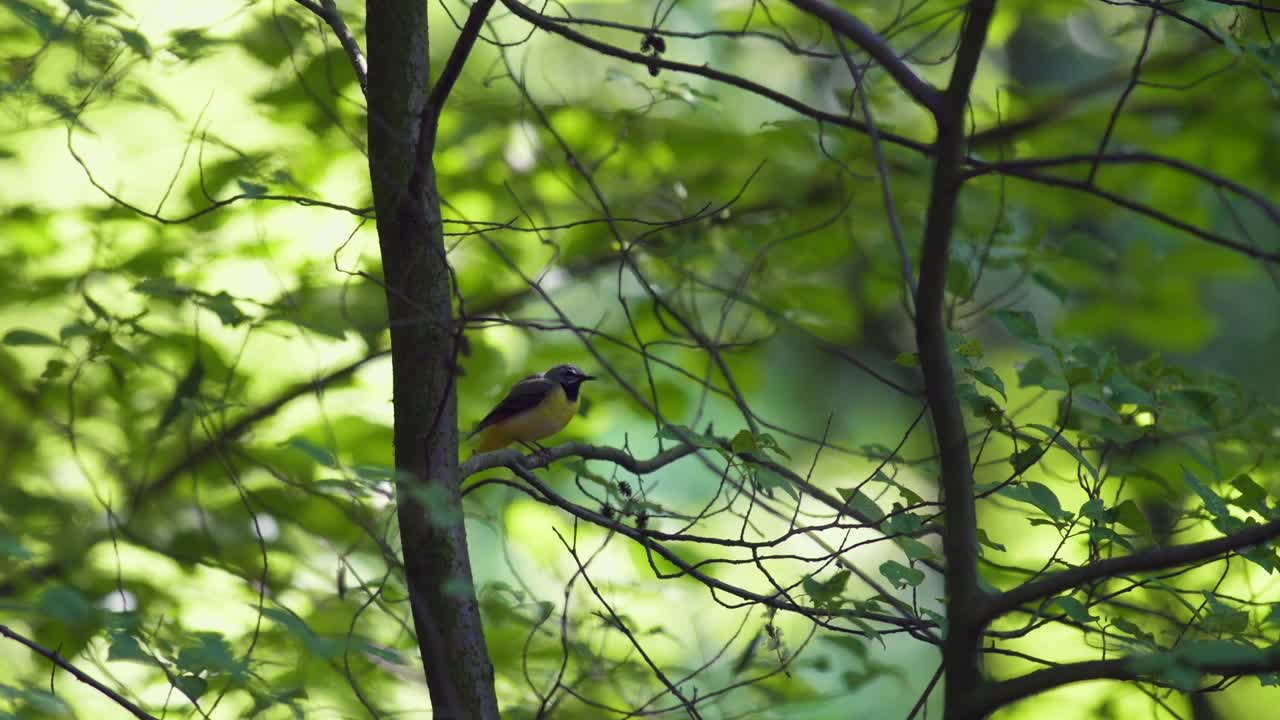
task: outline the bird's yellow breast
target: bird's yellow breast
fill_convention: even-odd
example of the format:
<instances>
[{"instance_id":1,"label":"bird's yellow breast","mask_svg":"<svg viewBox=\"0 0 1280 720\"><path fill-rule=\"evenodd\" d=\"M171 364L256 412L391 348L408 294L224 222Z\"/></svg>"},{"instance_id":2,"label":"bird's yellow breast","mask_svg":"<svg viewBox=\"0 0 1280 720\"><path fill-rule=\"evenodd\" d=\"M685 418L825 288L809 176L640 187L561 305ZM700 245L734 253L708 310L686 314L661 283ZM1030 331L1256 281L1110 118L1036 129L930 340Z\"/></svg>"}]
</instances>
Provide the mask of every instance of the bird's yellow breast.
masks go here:
<instances>
[{"instance_id":1,"label":"bird's yellow breast","mask_svg":"<svg viewBox=\"0 0 1280 720\"><path fill-rule=\"evenodd\" d=\"M486 428L482 435L478 448L481 452L504 447L513 442L535 442L555 434L562 430L576 414L580 404L580 398L570 401L561 385L556 385L538 405Z\"/></svg>"}]
</instances>

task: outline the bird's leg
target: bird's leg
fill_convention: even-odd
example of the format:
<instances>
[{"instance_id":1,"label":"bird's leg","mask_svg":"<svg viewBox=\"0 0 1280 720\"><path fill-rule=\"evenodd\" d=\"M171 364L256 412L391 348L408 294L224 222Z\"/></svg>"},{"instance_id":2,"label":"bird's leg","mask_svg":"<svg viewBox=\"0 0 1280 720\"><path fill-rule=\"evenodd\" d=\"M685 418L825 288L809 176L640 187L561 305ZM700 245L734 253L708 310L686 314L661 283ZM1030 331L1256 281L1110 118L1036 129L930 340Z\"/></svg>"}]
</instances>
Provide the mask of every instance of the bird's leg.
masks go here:
<instances>
[{"instance_id":1,"label":"bird's leg","mask_svg":"<svg viewBox=\"0 0 1280 720\"><path fill-rule=\"evenodd\" d=\"M521 441L521 444L535 457L544 465L550 461L550 449L535 441L527 442Z\"/></svg>"}]
</instances>

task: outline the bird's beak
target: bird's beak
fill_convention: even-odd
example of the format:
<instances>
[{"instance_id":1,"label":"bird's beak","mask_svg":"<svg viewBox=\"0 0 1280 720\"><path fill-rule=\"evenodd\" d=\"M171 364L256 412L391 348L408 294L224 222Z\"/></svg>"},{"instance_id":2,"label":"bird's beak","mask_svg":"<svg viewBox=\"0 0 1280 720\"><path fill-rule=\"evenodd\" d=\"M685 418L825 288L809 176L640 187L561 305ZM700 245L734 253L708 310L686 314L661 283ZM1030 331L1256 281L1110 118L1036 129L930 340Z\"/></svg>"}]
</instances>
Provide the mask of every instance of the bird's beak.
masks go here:
<instances>
[{"instance_id":1,"label":"bird's beak","mask_svg":"<svg viewBox=\"0 0 1280 720\"><path fill-rule=\"evenodd\" d=\"M581 379L583 381L594 380L598 378L596 376L586 375L584 374Z\"/></svg>"}]
</instances>

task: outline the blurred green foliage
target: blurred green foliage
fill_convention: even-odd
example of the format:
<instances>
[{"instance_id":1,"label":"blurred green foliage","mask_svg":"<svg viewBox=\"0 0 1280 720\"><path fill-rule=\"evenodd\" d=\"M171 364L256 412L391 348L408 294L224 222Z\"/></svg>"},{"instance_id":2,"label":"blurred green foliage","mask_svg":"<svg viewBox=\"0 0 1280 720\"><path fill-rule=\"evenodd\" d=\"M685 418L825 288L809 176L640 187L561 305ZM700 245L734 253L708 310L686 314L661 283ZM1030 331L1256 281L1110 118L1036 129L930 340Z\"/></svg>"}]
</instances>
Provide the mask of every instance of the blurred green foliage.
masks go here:
<instances>
[{"instance_id":1,"label":"blurred green foliage","mask_svg":"<svg viewBox=\"0 0 1280 720\"><path fill-rule=\"evenodd\" d=\"M365 103L341 46L302 7L288 3L4 0L0 5L0 266L0 618L150 707L228 717L427 716L395 536L387 334L364 146ZM479 45L442 117L436 159L460 311L470 318L458 396L464 429L483 416L514 379L567 360L598 371L578 336L527 285L531 277L591 340L610 372L587 390L586 411L561 435L653 454L664 423L733 438L734 450L766 454L902 533L937 522L922 506L937 496L927 431L898 444L920 404L845 360L851 356L905 388L917 387L911 317L867 139L708 80L611 61L528 28L505 13L485 31L515 46ZM1071 562L1230 530L1277 515L1276 270L1085 193L988 173L965 184L949 281L954 353L978 451L984 582L1001 589L1027 578L1057 546ZM832 634L798 618L724 609L693 579L657 580L645 552L497 485L467 495L472 554L505 716L534 718L557 681L617 708L642 704L662 687L580 583L565 590L575 566L551 528L601 550L590 575L658 660L703 693L752 679L715 702L712 717L845 718L852 699L865 717L902 717L935 668L936 652L898 636ZM1220 42L1165 17L1157 25L1142 80L1115 127L1109 150L1159 152L1209 169L1276 202L1280 53L1258 14L1203 1L1183 4ZM977 138L1010 132L1012 143L974 142L974 156L987 160L1093 154L1142 40L1146 11L1097 3L1002 2L971 103ZM1276 642L1275 552L1259 547L1228 566L1149 583L1103 609L1089 592L1053 598L1059 616L1110 635L1108 649L1152 651L1143 670L1186 690L1198 686L1185 658L1237 656ZM1166 165L1103 163L1096 186L1239 242L1277 252L1278 223L1244 198ZM762 37L667 38L666 57L734 71L833 112L850 112L852 84L841 62L801 56ZM600 499L671 532L717 498L720 477L703 466L677 465L641 481L600 462L556 465L546 481L579 503ZM51 718L97 713L108 700L62 678L51 695L48 666L16 644L0 644L0 717ZM923 77L944 84L958 16L952 9L898 18L890 3L842 3L905 49ZM664 31L758 28L813 49L823 29L793 8L740 3L673 5ZM911 539L856 551L850 559L919 602L922 618L943 617L932 544ZM1058 691L1054 717L1126 716L1191 705L1186 696L1115 686ZM927 156L885 145L908 252L917 257L931 168ZM791 564L795 596L813 607L875 609L874 593L843 572ZM866 82L880 129L929 142L929 118L879 72ZM1092 652L1078 631L1053 626L1005 646L1062 661ZM594 173L639 273L626 270L589 187L567 165L561 139ZM1248 680L1212 700L1221 717L1246 717L1277 691ZM697 333L714 343L764 429L751 434ZM438 69L457 35L443 4L432 3L432 58ZM571 5L574 9L647 27L652 4ZM549 711L557 719L605 716L561 692ZM768 581L713 564L715 576L771 593ZM1013 657L993 656L987 670L1004 677L1036 667ZM722 515L698 524L698 533L734 533L742 519ZM601 38L637 50L642 36L602 29ZM1045 713L1045 698L1005 711L1009 718ZM760 486L791 488L768 468L755 471ZM337 3L362 38L361 6ZM680 548L687 561L712 558L705 547ZM697 324L682 329L655 297ZM1088 163L1052 171L1080 180Z\"/></svg>"}]
</instances>

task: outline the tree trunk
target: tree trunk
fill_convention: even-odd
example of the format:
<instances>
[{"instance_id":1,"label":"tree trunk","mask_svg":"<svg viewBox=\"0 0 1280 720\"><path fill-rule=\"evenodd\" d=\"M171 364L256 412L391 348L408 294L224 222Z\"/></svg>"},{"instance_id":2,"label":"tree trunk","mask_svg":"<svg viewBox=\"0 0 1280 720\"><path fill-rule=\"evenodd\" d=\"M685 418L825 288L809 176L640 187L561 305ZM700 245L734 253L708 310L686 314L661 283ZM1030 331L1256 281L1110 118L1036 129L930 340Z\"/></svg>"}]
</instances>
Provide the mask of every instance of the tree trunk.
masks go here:
<instances>
[{"instance_id":1,"label":"tree trunk","mask_svg":"<svg viewBox=\"0 0 1280 720\"><path fill-rule=\"evenodd\" d=\"M427 3L423 0L369 0L366 5L369 71L368 106L369 161L390 322L393 376L395 463L403 479L397 484L398 519L413 618L436 720L485 720L498 718L492 666L485 645L471 573L458 482L458 435L454 377L457 340L451 308L451 276L444 249L438 192L431 156L435 128L423 125L429 89Z\"/></svg>"}]
</instances>

